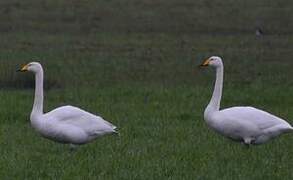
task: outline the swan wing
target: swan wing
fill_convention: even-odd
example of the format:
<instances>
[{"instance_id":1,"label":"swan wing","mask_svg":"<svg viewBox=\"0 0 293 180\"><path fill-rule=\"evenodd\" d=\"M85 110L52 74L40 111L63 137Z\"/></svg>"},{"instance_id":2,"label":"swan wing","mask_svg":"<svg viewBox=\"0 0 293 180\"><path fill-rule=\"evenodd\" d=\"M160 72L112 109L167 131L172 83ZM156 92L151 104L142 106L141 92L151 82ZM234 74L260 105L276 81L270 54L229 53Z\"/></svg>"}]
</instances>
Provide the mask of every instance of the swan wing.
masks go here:
<instances>
[{"instance_id":1,"label":"swan wing","mask_svg":"<svg viewBox=\"0 0 293 180\"><path fill-rule=\"evenodd\" d=\"M115 126L102 118L93 114L76 107L70 106L64 106L57 108L45 114L46 119L50 121L55 121L55 123L63 124L65 125L74 126L75 128L79 128L86 132L87 134L92 135L98 135L110 133L115 132L116 126Z\"/></svg>"},{"instance_id":2,"label":"swan wing","mask_svg":"<svg viewBox=\"0 0 293 180\"><path fill-rule=\"evenodd\" d=\"M226 118L232 121L235 121L239 123L248 123L253 126L257 127L258 129L263 130L279 125L289 126L288 127L289 129L292 128L291 125L284 120L276 116L262 110L252 107L231 107L233 108L228 108L220 111L222 118Z\"/></svg>"}]
</instances>

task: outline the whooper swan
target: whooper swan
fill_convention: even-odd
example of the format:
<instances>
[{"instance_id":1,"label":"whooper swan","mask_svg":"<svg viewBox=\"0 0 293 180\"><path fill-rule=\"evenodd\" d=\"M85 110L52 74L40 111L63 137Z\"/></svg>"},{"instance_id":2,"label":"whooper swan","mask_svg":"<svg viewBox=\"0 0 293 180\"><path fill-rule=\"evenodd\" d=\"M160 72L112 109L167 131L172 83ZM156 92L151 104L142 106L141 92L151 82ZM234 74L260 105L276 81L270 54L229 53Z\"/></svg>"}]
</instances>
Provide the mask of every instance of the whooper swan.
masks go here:
<instances>
[{"instance_id":1,"label":"whooper swan","mask_svg":"<svg viewBox=\"0 0 293 180\"><path fill-rule=\"evenodd\" d=\"M220 134L224 136L243 143L247 145L254 144L260 144L264 143L277 136L281 134L293 131L292 126L284 120L280 118L262 110L251 107L233 107L221 110L220 109L220 103L222 94L223 78L224 66L221 58L216 56L212 56L206 60L200 65L204 67L209 66L213 67L216 71L216 79L213 94L211 99L204 112L204 118L208 126Z\"/></svg>"},{"instance_id":2,"label":"whooper swan","mask_svg":"<svg viewBox=\"0 0 293 180\"><path fill-rule=\"evenodd\" d=\"M54 141L67 144L71 144L72 147L90 142L99 137L106 134L116 133L116 127L102 118L76 107L70 106L62 106L55 109L47 113L43 113L43 75L44 77L43 69L40 63L36 62L32 62L22 67L19 71L23 72L28 71L35 73L35 94L33 108L30 117L31 124L34 129L40 134L44 137Z\"/></svg>"}]
</instances>

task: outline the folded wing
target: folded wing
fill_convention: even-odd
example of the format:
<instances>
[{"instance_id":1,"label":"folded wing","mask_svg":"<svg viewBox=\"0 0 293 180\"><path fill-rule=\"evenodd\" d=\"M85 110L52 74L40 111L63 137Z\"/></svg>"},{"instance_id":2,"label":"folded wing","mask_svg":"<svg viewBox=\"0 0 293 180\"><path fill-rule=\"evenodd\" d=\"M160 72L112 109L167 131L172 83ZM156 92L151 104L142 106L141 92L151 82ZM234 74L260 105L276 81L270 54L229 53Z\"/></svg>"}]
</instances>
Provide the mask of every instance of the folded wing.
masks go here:
<instances>
[{"instance_id":1,"label":"folded wing","mask_svg":"<svg viewBox=\"0 0 293 180\"><path fill-rule=\"evenodd\" d=\"M56 123L70 125L81 129L87 133L89 135L97 136L100 135L107 134L115 132L116 126L113 125L101 117L88 112L76 107L70 106L63 106L52 110L52 111L45 114L46 117L47 115L48 120L56 121Z\"/></svg>"}]
</instances>

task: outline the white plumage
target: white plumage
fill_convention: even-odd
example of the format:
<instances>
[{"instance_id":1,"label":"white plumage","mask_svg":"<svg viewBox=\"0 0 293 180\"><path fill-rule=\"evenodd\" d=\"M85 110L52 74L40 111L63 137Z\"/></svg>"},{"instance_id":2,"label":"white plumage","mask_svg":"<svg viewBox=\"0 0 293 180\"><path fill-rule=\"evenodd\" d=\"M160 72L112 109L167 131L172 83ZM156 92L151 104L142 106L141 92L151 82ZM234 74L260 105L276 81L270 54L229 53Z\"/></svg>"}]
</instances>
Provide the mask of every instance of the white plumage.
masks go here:
<instances>
[{"instance_id":1,"label":"white plumage","mask_svg":"<svg viewBox=\"0 0 293 180\"><path fill-rule=\"evenodd\" d=\"M31 123L33 128L44 137L58 142L71 144L76 145L84 144L89 142L95 139L100 136L107 134L116 133L116 127L102 118L76 107L70 106L63 106L55 109L47 113L43 113L43 70L41 64L37 62L31 62L23 67L20 71L30 71L35 73L36 82L36 86L34 103L32 111L30 117Z\"/></svg>"},{"instance_id":2,"label":"white plumage","mask_svg":"<svg viewBox=\"0 0 293 180\"><path fill-rule=\"evenodd\" d=\"M216 70L216 80L213 94L209 104L206 108L204 114L204 118L207 123L212 129L228 138L248 144L260 144L264 143L273 138L283 133L289 132L293 131L292 126L284 120L276 116L262 110L251 107L233 107L221 110L220 109L220 103L222 94L223 76L224 69L221 57L213 56L203 62L202 66L213 66Z\"/></svg>"}]
</instances>

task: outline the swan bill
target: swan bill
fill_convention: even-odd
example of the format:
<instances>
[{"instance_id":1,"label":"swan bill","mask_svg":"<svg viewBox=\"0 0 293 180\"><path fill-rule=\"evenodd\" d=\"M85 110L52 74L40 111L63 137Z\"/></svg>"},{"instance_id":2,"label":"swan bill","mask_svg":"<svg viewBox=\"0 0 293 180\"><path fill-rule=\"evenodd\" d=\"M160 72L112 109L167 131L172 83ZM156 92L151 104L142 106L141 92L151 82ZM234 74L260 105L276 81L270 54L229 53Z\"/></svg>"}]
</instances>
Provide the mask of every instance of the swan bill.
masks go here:
<instances>
[{"instance_id":1,"label":"swan bill","mask_svg":"<svg viewBox=\"0 0 293 180\"><path fill-rule=\"evenodd\" d=\"M20 72L24 72L28 71L28 64L25 65L20 69L16 71Z\"/></svg>"},{"instance_id":2,"label":"swan bill","mask_svg":"<svg viewBox=\"0 0 293 180\"><path fill-rule=\"evenodd\" d=\"M207 59L200 65L201 67L208 66L211 60L210 59Z\"/></svg>"}]
</instances>

